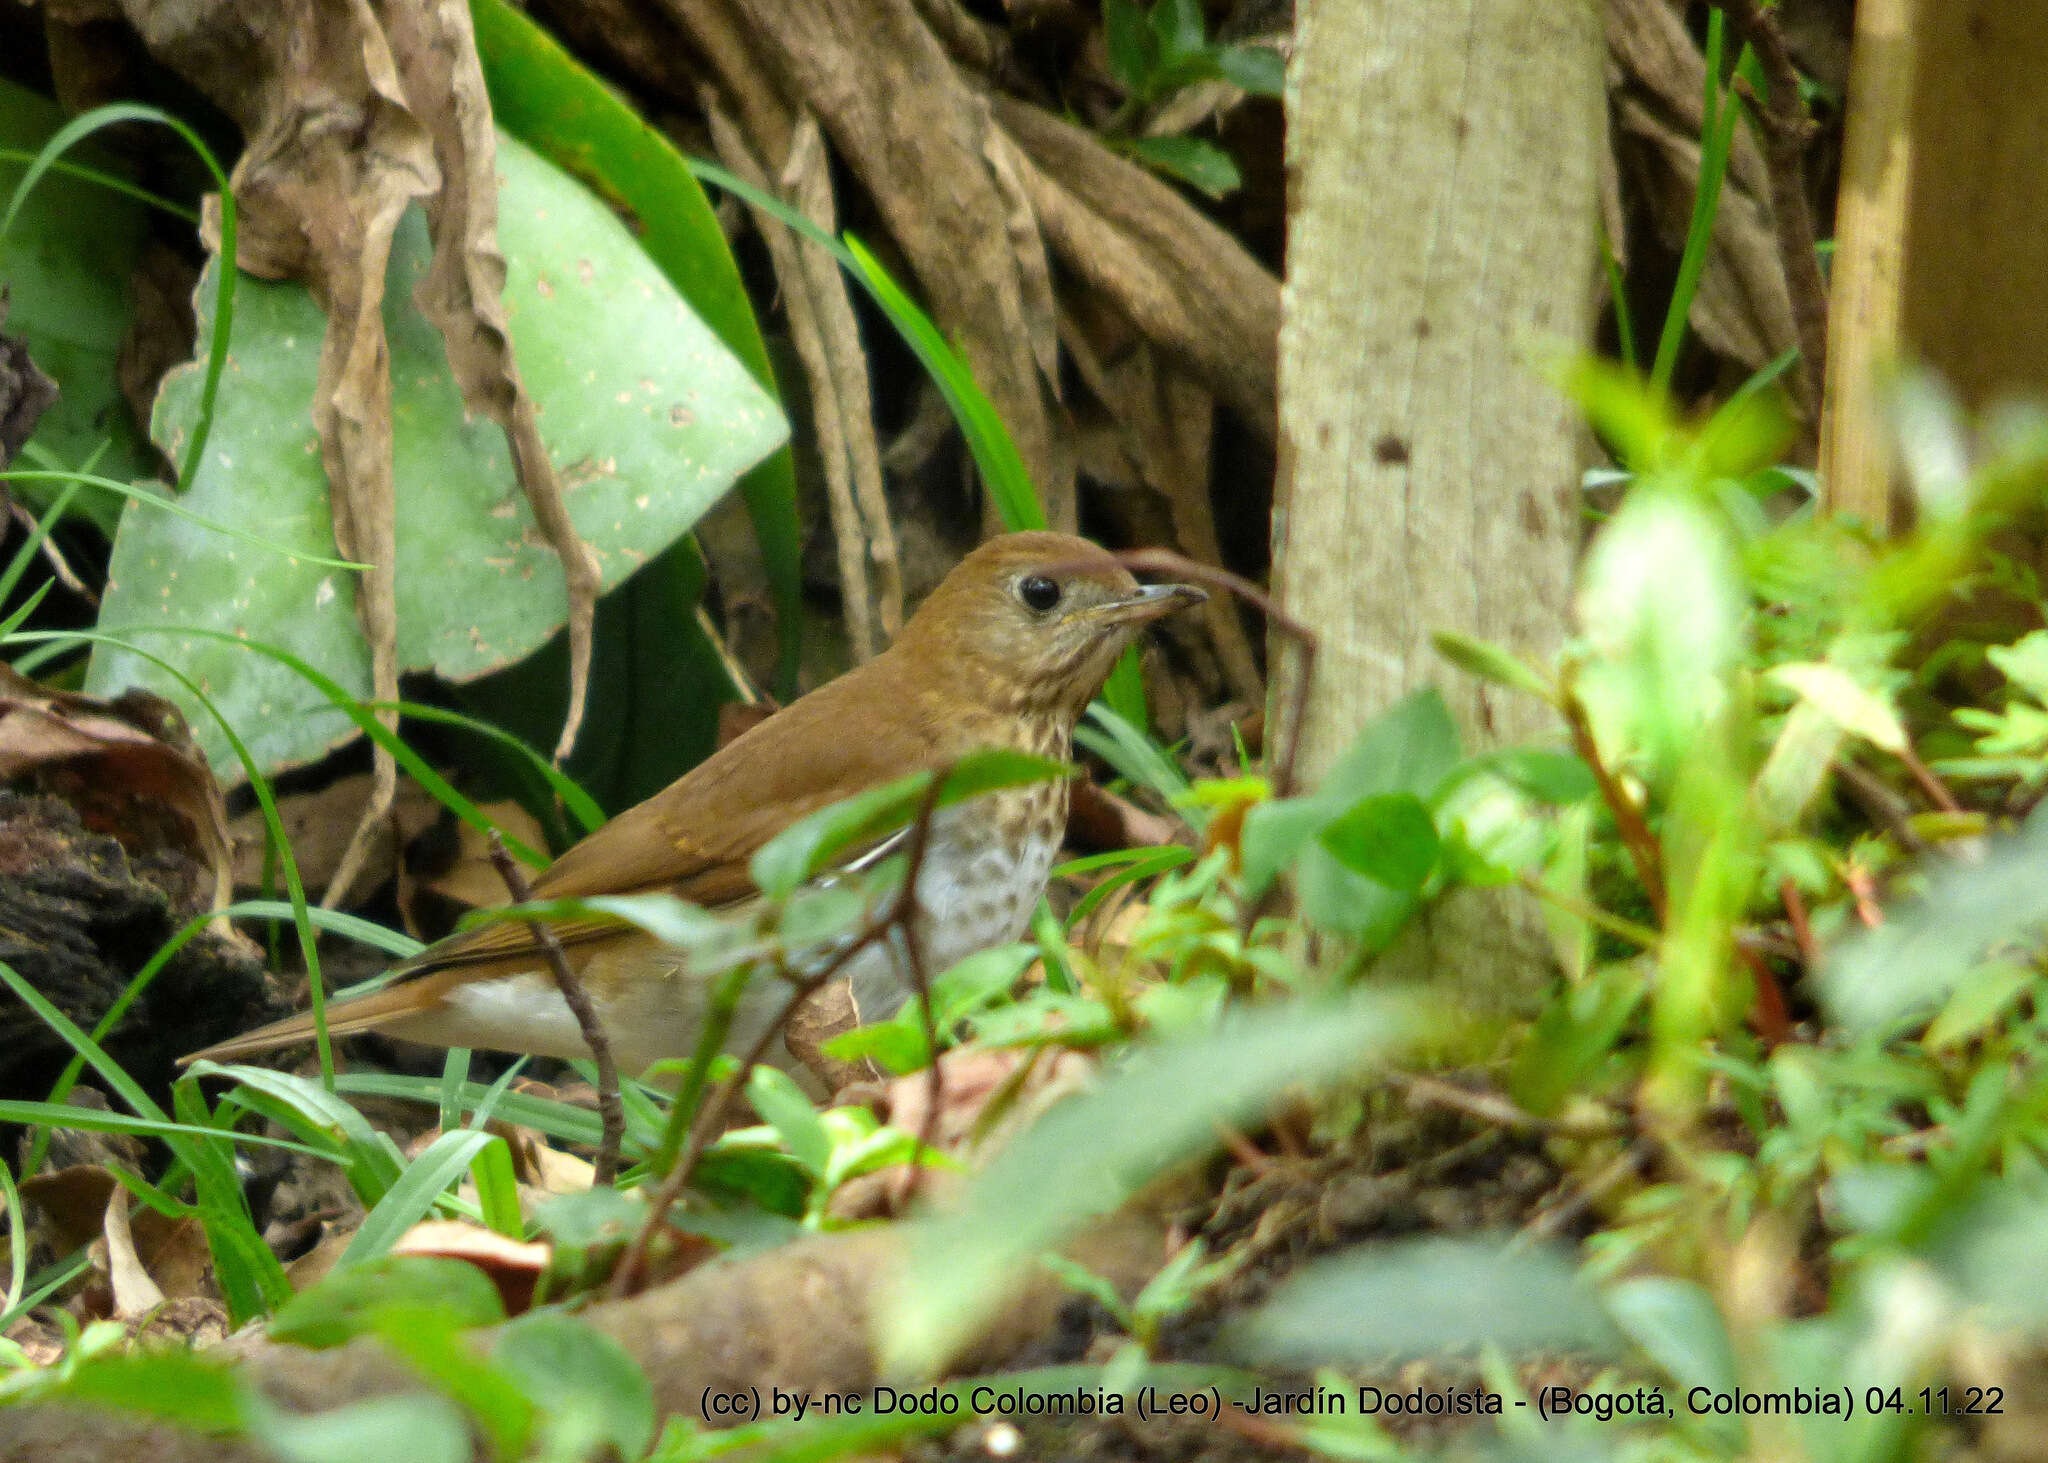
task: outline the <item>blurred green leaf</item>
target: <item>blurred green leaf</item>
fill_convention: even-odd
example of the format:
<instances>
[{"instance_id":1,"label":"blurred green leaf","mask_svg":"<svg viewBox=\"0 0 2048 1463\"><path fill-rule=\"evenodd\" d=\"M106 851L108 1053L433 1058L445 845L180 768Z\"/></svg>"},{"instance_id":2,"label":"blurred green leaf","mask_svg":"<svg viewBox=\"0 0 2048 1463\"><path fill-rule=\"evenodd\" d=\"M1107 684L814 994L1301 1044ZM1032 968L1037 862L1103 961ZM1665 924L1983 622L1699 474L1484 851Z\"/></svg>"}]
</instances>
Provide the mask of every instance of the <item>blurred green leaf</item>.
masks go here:
<instances>
[{"instance_id":1,"label":"blurred green leaf","mask_svg":"<svg viewBox=\"0 0 2048 1463\"><path fill-rule=\"evenodd\" d=\"M1552 1250L1516 1249L1499 1240L1432 1238L1379 1244L1309 1263L1283 1281L1265 1302L1227 1326L1223 1345L1237 1356L1289 1365L1415 1357L1487 1344L1509 1352L1564 1349L1614 1350L1615 1332L1598 1301L1567 1258Z\"/></svg>"},{"instance_id":2,"label":"blurred green leaf","mask_svg":"<svg viewBox=\"0 0 2048 1463\"><path fill-rule=\"evenodd\" d=\"M1429 810L1413 793L1370 794L1323 828L1317 838L1323 847L1348 869L1400 892L1418 891L1436 866L1441 842Z\"/></svg>"},{"instance_id":3,"label":"blurred green leaf","mask_svg":"<svg viewBox=\"0 0 2048 1463\"><path fill-rule=\"evenodd\" d=\"M833 1144L812 1101L786 1073L764 1064L751 1069L747 1083L747 1098L761 1118L774 1128L797 1161L814 1176L823 1177Z\"/></svg>"},{"instance_id":4,"label":"blurred green leaf","mask_svg":"<svg viewBox=\"0 0 2048 1463\"><path fill-rule=\"evenodd\" d=\"M1156 170L1189 184L1212 198L1220 199L1242 186L1242 176L1233 158L1218 145L1197 137L1165 135L1132 139L1122 144L1129 154Z\"/></svg>"},{"instance_id":5,"label":"blurred green leaf","mask_svg":"<svg viewBox=\"0 0 2048 1463\"><path fill-rule=\"evenodd\" d=\"M1274 98L1284 95L1286 60L1277 49L1267 45L1240 44L1221 48L1216 57L1218 68L1223 77L1249 94Z\"/></svg>"},{"instance_id":6,"label":"blurred green leaf","mask_svg":"<svg viewBox=\"0 0 2048 1463\"><path fill-rule=\"evenodd\" d=\"M1142 98L1158 55L1157 39L1136 0L1104 0L1103 13L1108 59L1113 77L1128 93Z\"/></svg>"},{"instance_id":7,"label":"blurred green leaf","mask_svg":"<svg viewBox=\"0 0 2048 1463\"><path fill-rule=\"evenodd\" d=\"M1555 702L1556 692L1543 677L1506 649L1489 641L1449 631L1432 631L1431 640L1438 653L1461 669L1485 681L1532 694L1550 702Z\"/></svg>"},{"instance_id":8,"label":"blurred green leaf","mask_svg":"<svg viewBox=\"0 0 2048 1463\"><path fill-rule=\"evenodd\" d=\"M1876 929L1861 932L1830 958L1823 972L1822 999L1835 1020L1854 1030L1874 1028L1941 1001L1967 976L1980 969L1978 961L1987 948L2037 931L2048 918L2048 809L2037 809L2017 835L1992 841L1983 861L1972 864L1944 863L1928 872L1925 895L1908 906L1889 910L1887 920Z\"/></svg>"},{"instance_id":9,"label":"blurred green leaf","mask_svg":"<svg viewBox=\"0 0 2048 1463\"><path fill-rule=\"evenodd\" d=\"M1648 990L1646 971L1636 964L1614 964L1598 970L1545 1005L1511 1068L1508 1088L1515 1101L1533 1114L1552 1115L1569 1095L1589 1085L1598 1068L1611 1057Z\"/></svg>"},{"instance_id":10,"label":"blurred green leaf","mask_svg":"<svg viewBox=\"0 0 2048 1463\"><path fill-rule=\"evenodd\" d=\"M1150 14L1150 26L1157 43L1158 53L1162 61L1169 64L1204 48L1206 29L1201 0L1154 0Z\"/></svg>"},{"instance_id":11,"label":"blurred green leaf","mask_svg":"<svg viewBox=\"0 0 2048 1463\"><path fill-rule=\"evenodd\" d=\"M81 1365L46 1397L89 1406L141 1412L197 1431L231 1433L241 1430L251 1414L250 1386L231 1367L180 1351L161 1351L153 1354L100 1355Z\"/></svg>"},{"instance_id":12,"label":"blurred green leaf","mask_svg":"<svg viewBox=\"0 0 2048 1463\"><path fill-rule=\"evenodd\" d=\"M1569 807L1590 798L1597 790L1597 782L1584 760L1574 753L1541 748L1509 748L1480 754L1466 761L1462 767L1492 773L1538 801L1557 807Z\"/></svg>"},{"instance_id":13,"label":"blurred green leaf","mask_svg":"<svg viewBox=\"0 0 2048 1463\"><path fill-rule=\"evenodd\" d=\"M617 1341L577 1319L554 1312L536 1312L517 1318L502 1330L492 1351L492 1361L516 1378L524 1391L541 1409L539 1456L543 1463L581 1463L606 1448L625 1460L642 1458L653 1440L656 1420L654 1397L647 1377Z\"/></svg>"},{"instance_id":14,"label":"blurred green leaf","mask_svg":"<svg viewBox=\"0 0 2048 1463\"><path fill-rule=\"evenodd\" d=\"M1886 751L1898 754L1908 749L1907 734L1897 712L1887 697L1864 687L1842 667L1823 662L1782 663L1769 668L1768 676L1809 702L1836 725Z\"/></svg>"},{"instance_id":15,"label":"blurred green leaf","mask_svg":"<svg viewBox=\"0 0 2048 1463\"><path fill-rule=\"evenodd\" d=\"M470 1429L462 1414L449 1400L434 1393L413 1393L368 1399L321 1412L301 1413L265 1406L250 1432L285 1463L364 1463L402 1458L408 1463L460 1463L472 1457Z\"/></svg>"},{"instance_id":16,"label":"blurred green leaf","mask_svg":"<svg viewBox=\"0 0 2048 1463\"><path fill-rule=\"evenodd\" d=\"M266 1333L274 1340L317 1349L330 1348L379 1329L394 1315L402 1319L417 1312L431 1313L460 1328L494 1324L504 1319L504 1307L496 1286L478 1266L451 1258L385 1254L346 1268L338 1268L280 1308L270 1319Z\"/></svg>"},{"instance_id":17,"label":"blurred green leaf","mask_svg":"<svg viewBox=\"0 0 2048 1463\"><path fill-rule=\"evenodd\" d=\"M1246 813L1241 838L1242 882L1247 894L1256 897L1291 863L1295 865L1304 913L1318 926L1357 936L1370 950L1382 947L1418 907L1414 891L1393 888L1347 867L1320 841L1320 833L1367 796L1405 793L1427 804L1437 796L1460 757L1460 736L1438 691L1428 688L1410 694L1368 723L1313 794L1257 804Z\"/></svg>"},{"instance_id":18,"label":"blurred green leaf","mask_svg":"<svg viewBox=\"0 0 2048 1463\"><path fill-rule=\"evenodd\" d=\"M1716 1395L1732 1393L1740 1381L1736 1355L1725 1324L1712 1296L1697 1283L1658 1276L1647 1276L1616 1284L1606 1295L1607 1310L1621 1330L1659 1366L1677 1387L1704 1387Z\"/></svg>"},{"instance_id":19,"label":"blurred green leaf","mask_svg":"<svg viewBox=\"0 0 2048 1463\"><path fill-rule=\"evenodd\" d=\"M1600 659L1586 666L1577 683L1582 696L1595 704L1597 727L1617 733L1622 747L1642 747L1658 780L1669 779L1698 749L1700 734L1727 705L1726 677L1744 651L1745 592L1724 525L1694 496L1646 486L1631 493L1594 542L1588 555L1579 594L1579 616Z\"/></svg>"},{"instance_id":20,"label":"blurred green leaf","mask_svg":"<svg viewBox=\"0 0 2048 1463\"><path fill-rule=\"evenodd\" d=\"M904 1272L880 1322L891 1365L921 1374L943 1362L988 1311L999 1304L1030 1261L1088 1218L1111 1210L1165 1167L1216 1142L1216 1124L1240 1121L1288 1088L1332 1082L1417 1034L1423 1008L1407 994L1379 990L1335 1004L1301 1001L1232 1013L1210 1034L1165 1044L1141 1044L1093 1090L1056 1105L994 1158L947 1215L923 1222L916 1237L905 1236L925 1262Z\"/></svg>"}]
</instances>

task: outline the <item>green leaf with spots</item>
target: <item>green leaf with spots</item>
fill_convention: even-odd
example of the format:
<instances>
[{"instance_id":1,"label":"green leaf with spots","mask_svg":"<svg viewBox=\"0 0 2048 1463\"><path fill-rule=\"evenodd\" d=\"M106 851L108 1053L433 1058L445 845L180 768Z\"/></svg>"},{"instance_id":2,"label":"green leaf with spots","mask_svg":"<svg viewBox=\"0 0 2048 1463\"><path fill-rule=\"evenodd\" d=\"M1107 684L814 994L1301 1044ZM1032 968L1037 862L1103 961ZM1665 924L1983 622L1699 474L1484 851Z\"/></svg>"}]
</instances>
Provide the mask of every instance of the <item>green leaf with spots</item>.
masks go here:
<instances>
[{"instance_id":1,"label":"green leaf with spots","mask_svg":"<svg viewBox=\"0 0 2048 1463\"><path fill-rule=\"evenodd\" d=\"M607 591L685 533L735 481L786 437L778 407L690 309L607 207L555 168L501 133L499 242L509 264L505 297L514 345L575 525L597 555ZM516 485L504 436L491 421L466 415L438 334L410 302L431 256L423 215L415 209L400 223L387 282L385 317L392 367L400 666L465 681L530 654L566 620L563 576ZM192 509L313 554L333 552L327 485L309 412L325 321L302 286L242 280L228 367L205 460L186 499ZM369 653L357 627L349 575L262 551L163 514L127 514L116 542L102 618L105 625L202 624L265 641L301 655L358 695L370 694ZM354 734L354 726L294 673L231 645L165 635L154 648L182 665L221 705L267 769L303 763ZM156 407L155 436L175 456L194 418L200 367L187 365L168 377ZM181 702L183 691L136 657L102 648L87 675L97 694L139 683ZM203 312L212 290L203 279L197 297Z\"/></svg>"}]
</instances>

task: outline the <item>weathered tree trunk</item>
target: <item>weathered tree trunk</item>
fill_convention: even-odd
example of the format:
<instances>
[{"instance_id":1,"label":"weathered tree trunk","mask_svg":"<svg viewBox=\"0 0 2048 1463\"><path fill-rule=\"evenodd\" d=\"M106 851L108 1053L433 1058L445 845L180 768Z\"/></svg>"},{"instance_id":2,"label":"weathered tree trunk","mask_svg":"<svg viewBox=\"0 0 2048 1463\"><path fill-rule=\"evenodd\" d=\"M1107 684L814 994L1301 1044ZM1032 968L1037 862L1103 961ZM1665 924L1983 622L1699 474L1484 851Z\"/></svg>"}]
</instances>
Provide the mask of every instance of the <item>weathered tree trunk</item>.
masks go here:
<instances>
[{"instance_id":1,"label":"weathered tree trunk","mask_svg":"<svg viewBox=\"0 0 2048 1463\"><path fill-rule=\"evenodd\" d=\"M1903 359L1938 370L1973 411L2007 397L2038 398L2048 390L2048 338L2040 327L2048 305L2048 187L2042 186L2048 111L2037 77L2048 46L2048 0L1865 0L1858 10L1837 234L1822 467L1830 505L1881 526L1902 527L1910 516L1894 461L1892 429L1879 388L1882 370Z\"/></svg>"},{"instance_id":2,"label":"weathered tree trunk","mask_svg":"<svg viewBox=\"0 0 2048 1463\"><path fill-rule=\"evenodd\" d=\"M1449 671L1429 644L1437 628L1484 636L1542 661L1562 635L1576 532L1578 460L1573 416L1537 360L1546 341L1583 348L1592 332L1597 160L1603 141L1600 15L1592 0L1309 0L1301 6L1288 101L1289 235L1280 360L1280 471L1275 513L1276 581L1284 606L1322 636L1321 658L1303 730L1301 773L1312 784L1371 716L1417 684L1439 681L1471 740L1490 743L1555 730L1546 708ZM1402 968L1451 973L1471 989L1526 988L1537 966L1525 926L1491 898L1450 901L1388 958Z\"/></svg>"}]
</instances>

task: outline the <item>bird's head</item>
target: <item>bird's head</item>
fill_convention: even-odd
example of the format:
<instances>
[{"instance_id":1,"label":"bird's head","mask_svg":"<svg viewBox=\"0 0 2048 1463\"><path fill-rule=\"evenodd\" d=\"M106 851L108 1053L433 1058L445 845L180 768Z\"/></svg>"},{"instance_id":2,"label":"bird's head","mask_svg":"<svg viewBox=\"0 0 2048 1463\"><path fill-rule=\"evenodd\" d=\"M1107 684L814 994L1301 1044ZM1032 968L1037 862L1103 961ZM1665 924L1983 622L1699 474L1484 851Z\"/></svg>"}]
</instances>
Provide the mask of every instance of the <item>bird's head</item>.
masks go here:
<instances>
[{"instance_id":1,"label":"bird's head","mask_svg":"<svg viewBox=\"0 0 2048 1463\"><path fill-rule=\"evenodd\" d=\"M1202 590L1179 584L1141 585L1110 553L1083 538L1048 532L1023 532L995 537L970 553L919 608L897 641L897 653L922 661L931 673L964 678L960 688L994 710L1061 713L1071 721L1104 684L1118 656L1146 623L1207 598Z\"/></svg>"}]
</instances>

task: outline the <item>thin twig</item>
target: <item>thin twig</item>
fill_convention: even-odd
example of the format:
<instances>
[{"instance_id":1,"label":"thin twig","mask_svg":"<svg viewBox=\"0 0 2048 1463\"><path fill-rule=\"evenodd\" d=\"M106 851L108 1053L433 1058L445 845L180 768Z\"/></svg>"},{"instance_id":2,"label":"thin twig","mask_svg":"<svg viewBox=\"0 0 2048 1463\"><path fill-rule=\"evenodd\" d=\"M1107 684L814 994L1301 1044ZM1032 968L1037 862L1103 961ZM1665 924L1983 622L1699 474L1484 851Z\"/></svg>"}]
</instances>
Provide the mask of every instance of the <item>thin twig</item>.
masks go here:
<instances>
[{"instance_id":1,"label":"thin twig","mask_svg":"<svg viewBox=\"0 0 2048 1463\"><path fill-rule=\"evenodd\" d=\"M1960 813L1964 811L1961 805L1948 788L1920 757L1910 743L1900 746L1896 754L1916 783L1935 805L1947 813Z\"/></svg>"},{"instance_id":2,"label":"thin twig","mask_svg":"<svg viewBox=\"0 0 2048 1463\"><path fill-rule=\"evenodd\" d=\"M1792 1027L1788 1006L1782 987L1761 951L1738 936L1734 942L1735 953L1752 974L1755 998L1753 1016L1756 1033L1767 1049L1781 1045L1792 1037Z\"/></svg>"},{"instance_id":3,"label":"thin twig","mask_svg":"<svg viewBox=\"0 0 2048 1463\"><path fill-rule=\"evenodd\" d=\"M1472 1090L1430 1075L1389 1070L1382 1075L1412 1103L1438 1107L1465 1115L1490 1126L1541 1134L1557 1132L1561 1125L1530 1113L1498 1094Z\"/></svg>"},{"instance_id":4,"label":"thin twig","mask_svg":"<svg viewBox=\"0 0 2048 1463\"><path fill-rule=\"evenodd\" d=\"M1800 97L1799 79L1776 19L1754 0L1720 0L1723 12L1756 54L1769 91L1767 104L1752 107L1760 121L1776 239L1800 345L1802 378L1810 428L1817 429L1826 365L1828 300L1819 267L1816 231L1807 192L1804 159L1815 128ZM1734 83L1738 91L1747 92L1746 83L1739 76Z\"/></svg>"},{"instance_id":5,"label":"thin twig","mask_svg":"<svg viewBox=\"0 0 2048 1463\"><path fill-rule=\"evenodd\" d=\"M1556 1235L1592 1206L1648 1166L1657 1151L1655 1139L1641 1136L1597 1174L1574 1192L1531 1217L1521 1231L1522 1238L1534 1240L1548 1239Z\"/></svg>"},{"instance_id":6,"label":"thin twig","mask_svg":"<svg viewBox=\"0 0 2048 1463\"><path fill-rule=\"evenodd\" d=\"M561 994L577 1022L582 1035L593 1056L597 1071L597 1098L602 1131L601 1143L595 1164L593 1183L599 1186L611 1185L617 1176L625 1125L618 1072L611 1046L586 989L570 967L558 938L544 920L530 917L524 921L534 937ZM499 833L494 828L489 835L489 858L515 904L524 904L531 899L531 887L507 850Z\"/></svg>"},{"instance_id":7,"label":"thin twig","mask_svg":"<svg viewBox=\"0 0 2048 1463\"><path fill-rule=\"evenodd\" d=\"M99 596L79 577L58 545L54 533L42 535L38 550L63 588L96 607L100 604ZM27 507L9 497L0 496L29 536L34 539L42 526Z\"/></svg>"},{"instance_id":8,"label":"thin twig","mask_svg":"<svg viewBox=\"0 0 2048 1463\"><path fill-rule=\"evenodd\" d=\"M1790 876L1781 880L1779 890L1802 966L1810 973L1819 969L1820 953L1803 896Z\"/></svg>"},{"instance_id":9,"label":"thin twig","mask_svg":"<svg viewBox=\"0 0 2048 1463\"><path fill-rule=\"evenodd\" d=\"M1601 756L1585 707L1577 696L1569 670L1563 679L1559 703L1576 751L1593 774L1602 797L1610 811L1659 925L1665 923L1667 908L1659 845L1635 799L1622 787Z\"/></svg>"},{"instance_id":10,"label":"thin twig","mask_svg":"<svg viewBox=\"0 0 2048 1463\"><path fill-rule=\"evenodd\" d=\"M1924 853L1928 846L1910 826L1908 806L1878 777L1848 758L1838 758L1833 764L1847 795L1858 804L1872 821L1883 825L1906 852Z\"/></svg>"},{"instance_id":11,"label":"thin twig","mask_svg":"<svg viewBox=\"0 0 2048 1463\"><path fill-rule=\"evenodd\" d=\"M657 1190L645 1222L630 1241L613 1274L608 1293L617 1300L633 1293L655 1234L678 1199L752 1069L763 1060L770 1045L799 1006L841 973L853 960L900 924L905 933L905 958L914 987L924 1000L928 1026L931 1006L915 931L916 887L928 850L930 826L951 768L935 769L910 828L903 881L895 895L819 971L799 979L785 974L796 989L758 1037L735 1071L719 1087L694 1121L687 1144ZM942 1079L935 1070L928 1090L931 1114L936 1114L943 1092ZM929 1146L931 1116L919 1147ZM937 1065L935 1035L927 1031L933 1042L934 1069Z\"/></svg>"},{"instance_id":12,"label":"thin twig","mask_svg":"<svg viewBox=\"0 0 2048 1463\"><path fill-rule=\"evenodd\" d=\"M1279 755L1272 761L1274 797L1284 797L1290 794L1320 639L1307 626L1284 611L1268 593L1249 580L1216 566L1201 563L1173 551L1155 548L1127 551L1116 555L1120 561L1135 571L1171 574L1237 595L1262 613L1271 627L1299 645L1300 665L1285 715L1285 728Z\"/></svg>"}]
</instances>

